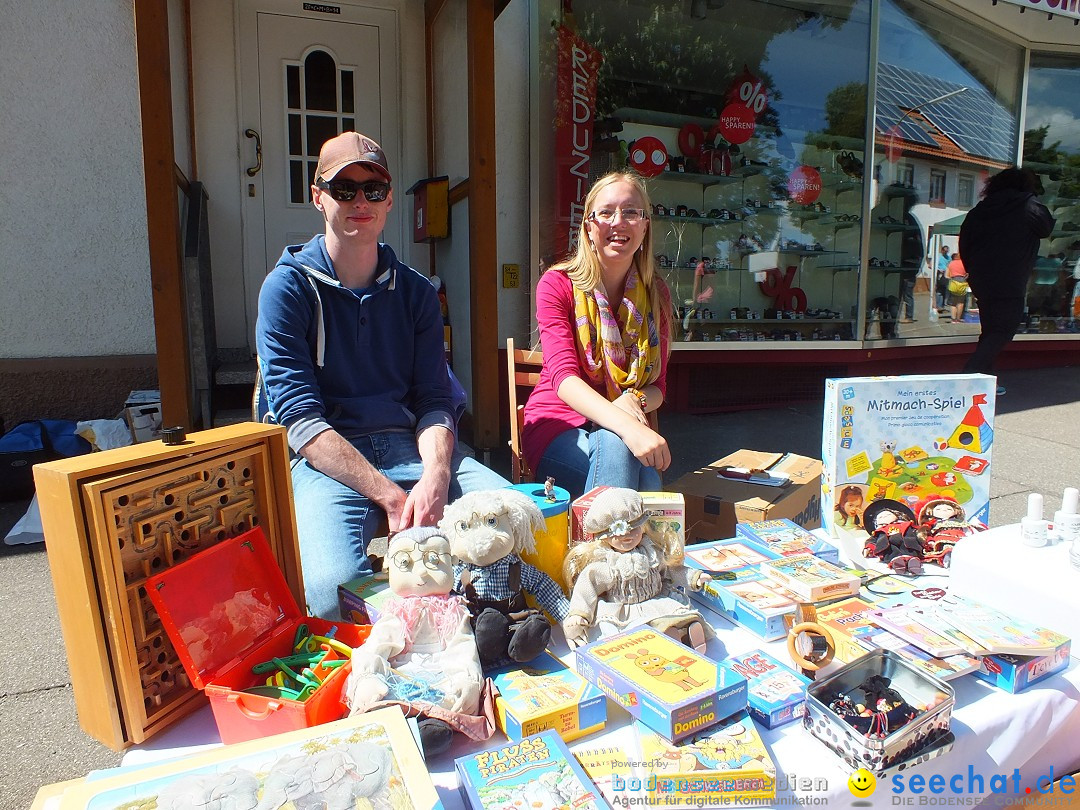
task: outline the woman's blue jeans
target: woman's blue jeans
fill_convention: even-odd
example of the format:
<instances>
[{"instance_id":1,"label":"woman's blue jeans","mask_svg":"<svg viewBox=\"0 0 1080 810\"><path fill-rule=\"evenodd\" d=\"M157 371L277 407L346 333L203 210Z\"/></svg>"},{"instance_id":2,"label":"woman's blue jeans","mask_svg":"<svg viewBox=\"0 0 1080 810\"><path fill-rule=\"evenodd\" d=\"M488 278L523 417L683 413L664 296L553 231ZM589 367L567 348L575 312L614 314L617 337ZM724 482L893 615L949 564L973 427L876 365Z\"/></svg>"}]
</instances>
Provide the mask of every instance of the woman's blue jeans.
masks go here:
<instances>
[{"instance_id":1,"label":"woman's blue jeans","mask_svg":"<svg viewBox=\"0 0 1080 810\"><path fill-rule=\"evenodd\" d=\"M557 485L569 491L573 499L600 485L629 488L639 491L661 491L660 473L653 467L645 466L634 456L616 433L600 428L590 431L578 428L562 432L550 443L537 467L536 478L540 481L553 476Z\"/></svg>"},{"instance_id":2,"label":"woman's blue jeans","mask_svg":"<svg viewBox=\"0 0 1080 810\"><path fill-rule=\"evenodd\" d=\"M372 573L367 556L367 544L377 533L386 514L374 502L334 479L313 468L301 456L292 460L292 480L306 599L309 615L335 620L338 616L337 587L359 576ZM417 483L423 471L414 433L401 431L377 433L352 440L352 445L383 475L407 491ZM498 489L508 486L510 482L456 448L451 463L451 477L448 498L451 502L466 492L484 489Z\"/></svg>"}]
</instances>

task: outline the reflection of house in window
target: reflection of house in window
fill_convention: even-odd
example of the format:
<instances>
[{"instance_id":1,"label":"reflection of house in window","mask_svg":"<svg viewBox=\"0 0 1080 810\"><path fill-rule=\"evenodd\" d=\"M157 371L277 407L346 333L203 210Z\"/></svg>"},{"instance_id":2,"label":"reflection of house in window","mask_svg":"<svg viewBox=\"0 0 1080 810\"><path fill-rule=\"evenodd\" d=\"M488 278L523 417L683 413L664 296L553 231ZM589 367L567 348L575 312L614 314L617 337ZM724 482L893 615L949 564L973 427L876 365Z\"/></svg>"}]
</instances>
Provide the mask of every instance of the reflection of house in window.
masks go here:
<instances>
[{"instance_id":1,"label":"reflection of house in window","mask_svg":"<svg viewBox=\"0 0 1080 810\"><path fill-rule=\"evenodd\" d=\"M936 206L971 208L974 203L974 176L983 171L995 172L1010 165L1015 150L1016 116L995 99L987 90L975 83L964 85L893 65L880 63L878 76L875 125L879 150L887 133L894 133L900 138L903 161L897 172L905 171L903 163L914 164L914 173L924 185L929 177L929 186L917 187L921 200ZM958 170L959 181L951 190L946 182L948 170ZM932 103L926 103L963 89L962 93ZM902 183L910 182L901 175L897 179Z\"/></svg>"},{"instance_id":2,"label":"reflection of house in window","mask_svg":"<svg viewBox=\"0 0 1080 810\"><path fill-rule=\"evenodd\" d=\"M960 173L958 177L958 182L957 205L962 208L971 208L974 204L974 183L975 179L973 175Z\"/></svg>"},{"instance_id":3,"label":"reflection of house in window","mask_svg":"<svg viewBox=\"0 0 1080 810\"><path fill-rule=\"evenodd\" d=\"M930 178L929 201L932 203L939 203L944 205L945 201L946 173L944 170L932 168L930 172Z\"/></svg>"},{"instance_id":4,"label":"reflection of house in window","mask_svg":"<svg viewBox=\"0 0 1080 810\"><path fill-rule=\"evenodd\" d=\"M914 165L910 163L900 163L897 167L897 181L901 186L914 187L914 177L915 179Z\"/></svg>"}]
</instances>

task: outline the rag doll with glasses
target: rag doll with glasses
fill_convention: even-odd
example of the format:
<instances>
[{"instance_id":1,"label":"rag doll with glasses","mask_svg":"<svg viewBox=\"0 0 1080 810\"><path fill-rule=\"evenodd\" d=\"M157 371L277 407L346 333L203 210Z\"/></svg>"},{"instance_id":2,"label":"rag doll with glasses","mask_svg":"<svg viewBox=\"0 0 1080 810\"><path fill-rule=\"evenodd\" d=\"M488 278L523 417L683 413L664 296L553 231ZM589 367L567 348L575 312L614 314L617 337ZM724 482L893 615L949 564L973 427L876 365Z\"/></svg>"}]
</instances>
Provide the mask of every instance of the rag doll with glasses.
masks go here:
<instances>
[{"instance_id":1,"label":"rag doll with glasses","mask_svg":"<svg viewBox=\"0 0 1080 810\"><path fill-rule=\"evenodd\" d=\"M464 598L449 593L455 581L449 540L435 527L414 527L391 537L386 557L391 593L365 642L352 653L352 670L346 685L346 700L354 715L379 706L398 705L408 716L419 715L419 735L426 756L443 752L450 744L455 730L475 740L489 739L495 728L487 717L492 709L493 698L483 676L469 611Z\"/></svg>"},{"instance_id":2,"label":"rag doll with glasses","mask_svg":"<svg viewBox=\"0 0 1080 810\"><path fill-rule=\"evenodd\" d=\"M656 532L650 527L640 494L631 489L609 488L598 494L583 517L583 529L592 539L573 547L564 563L564 579L572 589L569 614L562 626L569 646L573 648L588 641L590 628L598 628L600 637L647 624L703 652L712 631L698 612L691 607L685 591L699 589L712 578L703 571L688 568L682 563L683 551L677 534Z\"/></svg>"}]
</instances>

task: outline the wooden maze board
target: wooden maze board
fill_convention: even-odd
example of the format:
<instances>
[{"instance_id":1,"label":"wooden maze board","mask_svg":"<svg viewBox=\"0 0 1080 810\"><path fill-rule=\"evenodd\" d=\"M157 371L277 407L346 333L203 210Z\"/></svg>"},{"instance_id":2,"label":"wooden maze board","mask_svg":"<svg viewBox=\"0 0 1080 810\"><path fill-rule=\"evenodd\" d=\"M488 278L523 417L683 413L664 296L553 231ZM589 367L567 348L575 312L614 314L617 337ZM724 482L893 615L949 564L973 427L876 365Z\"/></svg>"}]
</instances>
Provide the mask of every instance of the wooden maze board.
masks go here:
<instances>
[{"instance_id":1,"label":"wooden maze board","mask_svg":"<svg viewBox=\"0 0 1080 810\"><path fill-rule=\"evenodd\" d=\"M168 447L158 441L37 466L35 474L47 547L80 722L85 731L115 750L143 741L202 704L201 693L193 687L145 591L146 579L256 525L261 526L299 606L304 602L291 492L288 452L283 429L253 422L193 434L184 445Z\"/></svg>"}]
</instances>

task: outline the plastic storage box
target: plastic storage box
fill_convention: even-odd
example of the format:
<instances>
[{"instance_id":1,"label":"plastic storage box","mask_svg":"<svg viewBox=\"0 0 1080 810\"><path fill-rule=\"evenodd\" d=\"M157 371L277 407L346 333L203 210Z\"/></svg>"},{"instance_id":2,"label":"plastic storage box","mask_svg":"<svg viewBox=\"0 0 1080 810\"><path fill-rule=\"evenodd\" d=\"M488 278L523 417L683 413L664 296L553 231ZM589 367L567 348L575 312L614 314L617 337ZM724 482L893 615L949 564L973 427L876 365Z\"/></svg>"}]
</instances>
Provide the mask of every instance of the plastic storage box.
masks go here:
<instances>
[{"instance_id":1,"label":"plastic storage box","mask_svg":"<svg viewBox=\"0 0 1080 810\"><path fill-rule=\"evenodd\" d=\"M902 761L931 748L950 733L950 721L955 700L954 691L947 683L922 672L889 650L877 650L854 661L807 688L803 724L809 731L854 769L865 768L875 772L881 772ZM938 701L930 708L920 712L915 718L880 739L865 736L831 710L828 705L841 693L861 703L862 693L858 686L872 675L883 675L891 681L890 685L910 704L918 708Z\"/></svg>"},{"instance_id":2,"label":"plastic storage box","mask_svg":"<svg viewBox=\"0 0 1080 810\"><path fill-rule=\"evenodd\" d=\"M252 666L291 654L301 624L312 634L332 638L353 648L360 646L368 636L371 627L302 616L259 527L223 542L147 581L147 591L192 683L207 693L222 742L235 743L321 724L342 718L348 711L341 698L352 663L331 669L320 686L306 701L252 694L241 690L264 684L268 675L253 673ZM329 647L328 660L342 657L333 647Z\"/></svg>"}]
</instances>

